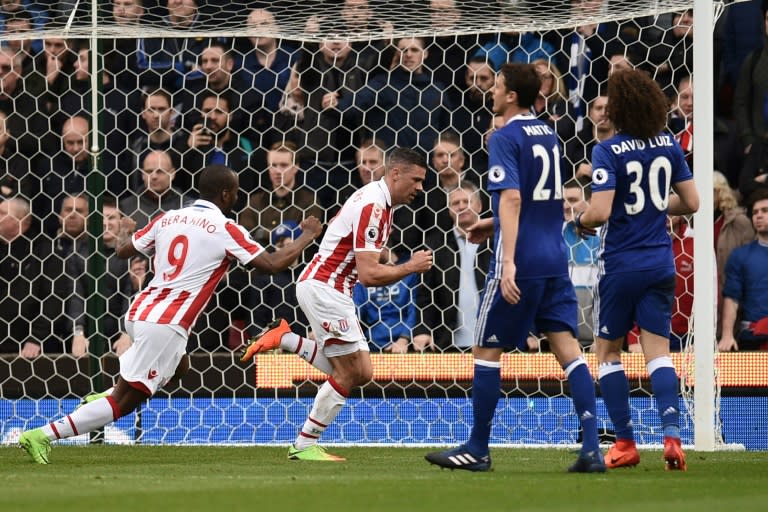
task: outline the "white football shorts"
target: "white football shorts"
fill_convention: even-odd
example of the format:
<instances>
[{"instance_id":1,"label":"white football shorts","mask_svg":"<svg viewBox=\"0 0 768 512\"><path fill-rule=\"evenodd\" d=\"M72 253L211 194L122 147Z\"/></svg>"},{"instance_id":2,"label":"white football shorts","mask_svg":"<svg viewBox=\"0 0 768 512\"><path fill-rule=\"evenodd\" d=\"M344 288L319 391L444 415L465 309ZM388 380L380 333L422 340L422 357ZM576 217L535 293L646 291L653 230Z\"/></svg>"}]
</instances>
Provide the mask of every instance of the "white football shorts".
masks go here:
<instances>
[{"instance_id":1,"label":"white football shorts","mask_svg":"<svg viewBox=\"0 0 768 512\"><path fill-rule=\"evenodd\" d=\"M326 357L336 357L350 354L359 351L369 351L368 343L363 333L357 317L357 310L352 298L318 281L309 279L297 283L296 288L297 301L308 320L317 342L321 347Z\"/></svg>"},{"instance_id":2,"label":"white football shorts","mask_svg":"<svg viewBox=\"0 0 768 512\"><path fill-rule=\"evenodd\" d=\"M178 325L160 324L141 321L125 321L126 333L132 338L133 344L120 357L120 376L134 387L152 396L174 376L177 367L186 350L187 340L187 332Z\"/></svg>"}]
</instances>

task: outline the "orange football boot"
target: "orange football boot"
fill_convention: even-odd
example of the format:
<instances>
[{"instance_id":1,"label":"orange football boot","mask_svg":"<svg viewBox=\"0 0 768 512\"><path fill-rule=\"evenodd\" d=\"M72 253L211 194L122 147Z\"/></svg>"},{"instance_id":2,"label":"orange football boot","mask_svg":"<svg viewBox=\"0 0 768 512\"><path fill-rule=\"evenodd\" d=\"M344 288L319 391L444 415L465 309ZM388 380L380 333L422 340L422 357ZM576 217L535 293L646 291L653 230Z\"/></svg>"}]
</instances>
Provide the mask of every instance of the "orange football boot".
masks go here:
<instances>
[{"instance_id":1,"label":"orange football boot","mask_svg":"<svg viewBox=\"0 0 768 512\"><path fill-rule=\"evenodd\" d=\"M664 439L664 451L663 456L665 463L665 470L674 470L685 471L687 470L687 466L684 453L681 447L681 442L680 438L666 437Z\"/></svg>"},{"instance_id":2,"label":"orange football boot","mask_svg":"<svg viewBox=\"0 0 768 512\"><path fill-rule=\"evenodd\" d=\"M624 467L632 467L637 465L641 460L634 441L622 439L618 439L615 444L610 447L604 458L605 463L607 467L612 469Z\"/></svg>"},{"instance_id":3,"label":"orange football boot","mask_svg":"<svg viewBox=\"0 0 768 512\"><path fill-rule=\"evenodd\" d=\"M279 348L282 335L291 331L289 326L286 320L281 318L274 320L258 335L251 338L251 342L245 350L241 358L241 362L245 362L251 359L258 353L259 353Z\"/></svg>"}]
</instances>

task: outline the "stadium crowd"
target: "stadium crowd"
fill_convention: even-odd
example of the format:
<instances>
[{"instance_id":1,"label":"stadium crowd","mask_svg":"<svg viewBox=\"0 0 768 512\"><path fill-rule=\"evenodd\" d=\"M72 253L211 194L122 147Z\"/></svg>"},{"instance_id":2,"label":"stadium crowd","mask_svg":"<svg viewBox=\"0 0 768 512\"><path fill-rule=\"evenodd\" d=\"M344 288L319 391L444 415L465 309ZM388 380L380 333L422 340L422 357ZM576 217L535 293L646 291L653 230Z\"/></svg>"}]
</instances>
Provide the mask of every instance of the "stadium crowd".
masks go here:
<instances>
[{"instance_id":1,"label":"stadium crowd","mask_svg":"<svg viewBox=\"0 0 768 512\"><path fill-rule=\"evenodd\" d=\"M596 277L598 243L573 235L573 217L589 203L592 148L613 134L604 86L614 69L642 69L658 82L669 99L668 128L693 162L693 15L689 11L540 32L394 38L357 42L330 36L315 44L268 37L183 37L183 31L203 28L223 2L196 0L111 0L110 22L136 32L144 24L169 28L176 37L103 40L98 134L92 130L90 59L94 52L86 40L58 38L7 40L0 49L0 303L0 352L33 358L43 353L87 354L95 322L87 320L86 262L94 246L108 261L100 290L108 304L102 333L115 353L121 354L131 342L120 326L131 296L146 282L152 267L142 258L122 263L113 256L115 230L121 216L130 216L142 227L154 216L198 198L197 177L205 165L224 164L239 174L240 198L232 211L258 242L276 246L297 235L296 226L309 214L327 222L357 188L382 175L386 150L399 145L426 153L430 166L421 197L395 211L395 231L381 260L398 265L419 249L430 248L436 257L431 271L391 285L354 291L373 349L387 352L468 350L474 317L488 262L489 246L468 243L465 229L488 212L486 141L496 122L489 103L496 72L504 62L534 63L543 84L533 111L557 132L563 157L564 235L571 251L571 270L582 313L579 339L586 349L592 342L590 290ZM768 265L768 2L754 0L730 5L715 29L715 245L718 273L718 335L720 350L768 349L768 278L762 270ZM276 314L291 309L296 262L283 275L259 276L238 268L229 273L217 298L209 304L189 342L188 351L236 350ZM678 274L673 325L673 347L690 343L694 229L690 218L669 219ZM391 32L395 25L368 0L343 0L336 15L307 15L305 33L346 34L374 31ZM1 0L0 34L16 34L60 26L72 5L63 1ZM240 2L241 23L265 35L279 32L278 2ZM435 30L459 29L463 12L454 0L424 0ZM99 240L90 240L86 225L92 195L102 197L104 230ZM89 190L88 176L102 172L106 190ZM574 9L598 9L611 2L577 0ZM296 333L308 328L299 310L289 314ZM545 350L548 341L531 332L529 350Z\"/></svg>"}]
</instances>

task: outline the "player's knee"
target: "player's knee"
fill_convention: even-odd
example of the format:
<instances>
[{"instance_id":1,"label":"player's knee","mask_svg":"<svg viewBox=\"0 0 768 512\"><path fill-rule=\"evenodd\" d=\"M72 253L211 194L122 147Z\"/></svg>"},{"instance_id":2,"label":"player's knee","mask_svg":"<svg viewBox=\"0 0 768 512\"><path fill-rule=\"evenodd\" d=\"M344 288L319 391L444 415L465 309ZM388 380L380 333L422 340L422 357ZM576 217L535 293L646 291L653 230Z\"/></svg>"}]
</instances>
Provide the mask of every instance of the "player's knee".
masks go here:
<instances>
[{"instance_id":1,"label":"player's knee","mask_svg":"<svg viewBox=\"0 0 768 512\"><path fill-rule=\"evenodd\" d=\"M190 362L188 354L184 354L178 364L174 374L172 378L178 380L184 377L183 376L187 374L190 368Z\"/></svg>"},{"instance_id":2,"label":"player's knee","mask_svg":"<svg viewBox=\"0 0 768 512\"><path fill-rule=\"evenodd\" d=\"M373 372L372 367L368 366L367 367L361 368L357 374L357 381L356 385L361 386L371 381L373 377Z\"/></svg>"}]
</instances>

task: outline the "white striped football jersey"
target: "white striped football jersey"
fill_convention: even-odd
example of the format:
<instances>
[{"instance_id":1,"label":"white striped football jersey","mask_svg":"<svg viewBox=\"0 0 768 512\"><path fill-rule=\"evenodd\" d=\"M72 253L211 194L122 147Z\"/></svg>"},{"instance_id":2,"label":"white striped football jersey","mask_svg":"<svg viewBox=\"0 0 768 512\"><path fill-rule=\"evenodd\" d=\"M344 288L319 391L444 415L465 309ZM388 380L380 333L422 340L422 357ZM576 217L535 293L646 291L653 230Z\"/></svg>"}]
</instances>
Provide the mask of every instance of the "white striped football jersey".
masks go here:
<instances>
[{"instance_id":1,"label":"white striped football jersey","mask_svg":"<svg viewBox=\"0 0 768 512\"><path fill-rule=\"evenodd\" d=\"M353 288L357 281L357 270L354 255L355 251L373 251L380 252L385 245L391 231L392 215L392 206L391 195L385 182L382 178L359 189L347 200L334 218L330 221L317 253L302 272L298 281L313 279L327 284L342 293L351 296Z\"/></svg>"},{"instance_id":2,"label":"white striped football jersey","mask_svg":"<svg viewBox=\"0 0 768 512\"><path fill-rule=\"evenodd\" d=\"M154 279L133 300L126 317L128 320L177 325L189 331L210 299L218 283L224 276L233 260L246 264L265 249L253 240L244 228L225 216L214 203L198 199L191 206L167 212L156 217L145 227L133 235L133 245L140 252L153 258Z\"/></svg>"}]
</instances>

